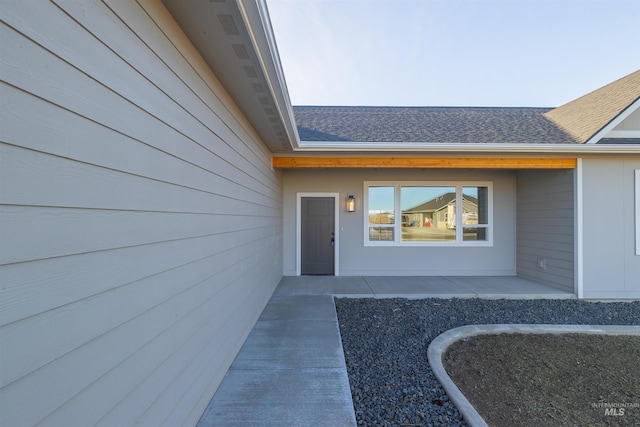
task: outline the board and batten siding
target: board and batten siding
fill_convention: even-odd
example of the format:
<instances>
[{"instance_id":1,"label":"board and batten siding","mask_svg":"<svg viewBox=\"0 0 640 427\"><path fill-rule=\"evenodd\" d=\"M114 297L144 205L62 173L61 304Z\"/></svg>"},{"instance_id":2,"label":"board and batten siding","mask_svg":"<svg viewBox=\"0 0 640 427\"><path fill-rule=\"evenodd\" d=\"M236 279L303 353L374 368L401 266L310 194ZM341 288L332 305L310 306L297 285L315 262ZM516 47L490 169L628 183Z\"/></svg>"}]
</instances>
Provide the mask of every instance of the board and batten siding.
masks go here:
<instances>
[{"instance_id":1,"label":"board and batten siding","mask_svg":"<svg viewBox=\"0 0 640 427\"><path fill-rule=\"evenodd\" d=\"M280 173L271 169L269 151L159 1L4 0L0 2L1 16L0 229L0 425L13 426L49 425L56 426L195 425L282 275L282 186Z\"/></svg>"},{"instance_id":2,"label":"board and batten siding","mask_svg":"<svg viewBox=\"0 0 640 427\"><path fill-rule=\"evenodd\" d=\"M517 258L517 275L532 280L573 292L574 285L574 171L554 170L518 171L517 178L516 214Z\"/></svg>"},{"instance_id":3,"label":"board and batten siding","mask_svg":"<svg viewBox=\"0 0 640 427\"><path fill-rule=\"evenodd\" d=\"M594 299L636 299L640 298L640 255L636 255L635 240L635 229L640 225L635 223L635 171L640 169L640 155L628 155L620 158L583 158L582 163L582 179L583 187L582 208L583 250L582 275L583 297Z\"/></svg>"}]
</instances>

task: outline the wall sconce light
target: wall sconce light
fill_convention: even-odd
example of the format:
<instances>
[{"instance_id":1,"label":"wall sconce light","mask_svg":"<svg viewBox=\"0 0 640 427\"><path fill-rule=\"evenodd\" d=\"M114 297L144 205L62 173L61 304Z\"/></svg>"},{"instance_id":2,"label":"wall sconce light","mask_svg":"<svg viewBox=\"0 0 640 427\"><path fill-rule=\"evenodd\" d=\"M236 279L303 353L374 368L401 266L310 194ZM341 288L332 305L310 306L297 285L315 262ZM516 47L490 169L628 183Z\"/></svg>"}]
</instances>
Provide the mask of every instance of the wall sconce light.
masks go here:
<instances>
[{"instance_id":1,"label":"wall sconce light","mask_svg":"<svg viewBox=\"0 0 640 427\"><path fill-rule=\"evenodd\" d=\"M355 212L355 203L356 201L354 196L352 195L348 195L348 197L346 203L347 212L351 212L349 213Z\"/></svg>"}]
</instances>

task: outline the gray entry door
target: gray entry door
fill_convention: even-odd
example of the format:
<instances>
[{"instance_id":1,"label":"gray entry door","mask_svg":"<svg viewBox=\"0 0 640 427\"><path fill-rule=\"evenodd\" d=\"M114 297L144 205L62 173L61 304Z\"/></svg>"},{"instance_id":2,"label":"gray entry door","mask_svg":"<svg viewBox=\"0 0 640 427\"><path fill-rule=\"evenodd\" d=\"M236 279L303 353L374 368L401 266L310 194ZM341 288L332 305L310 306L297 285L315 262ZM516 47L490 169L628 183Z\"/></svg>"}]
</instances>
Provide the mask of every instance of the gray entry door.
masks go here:
<instances>
[{"instance_id":1,"label":"gray entry door","mask_svg":"<svg viewBox=\"0 0 640 427\"><path fill-rule=\"evenodd\" d=\"M334 215L335 201L333 197L301 197L301 275L334 275L334 250L335 244Z\"/></svg>"}]
</instances>

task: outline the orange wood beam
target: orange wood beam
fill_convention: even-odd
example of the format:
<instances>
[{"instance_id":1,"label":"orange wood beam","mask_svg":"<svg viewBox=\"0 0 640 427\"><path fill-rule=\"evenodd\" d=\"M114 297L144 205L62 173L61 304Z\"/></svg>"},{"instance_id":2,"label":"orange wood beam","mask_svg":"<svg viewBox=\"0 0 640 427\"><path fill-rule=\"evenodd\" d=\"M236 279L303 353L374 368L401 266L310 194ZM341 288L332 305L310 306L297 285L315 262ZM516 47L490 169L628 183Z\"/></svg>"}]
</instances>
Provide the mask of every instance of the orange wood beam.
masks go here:
<instances>
[{"instance_id":1,"label":"orange wood beam","mask_svg":"<svg viewBox=\"0 0 640 427\"><path fill-rule=\"evenodd\" d=\"M274 168L464 168L493 169L575 169L577 165L577 158L450 158L370 157L273 157L272 164Z\"/></svg>"}]
</instances>

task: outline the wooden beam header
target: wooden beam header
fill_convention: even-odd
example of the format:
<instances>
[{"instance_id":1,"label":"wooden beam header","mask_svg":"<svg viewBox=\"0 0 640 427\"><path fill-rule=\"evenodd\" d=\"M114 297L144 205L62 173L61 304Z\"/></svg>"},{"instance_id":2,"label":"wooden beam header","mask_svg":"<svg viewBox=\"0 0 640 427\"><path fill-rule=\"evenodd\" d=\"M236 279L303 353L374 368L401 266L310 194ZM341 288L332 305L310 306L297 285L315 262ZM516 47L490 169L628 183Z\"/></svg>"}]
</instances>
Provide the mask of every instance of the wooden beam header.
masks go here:
<instances>
[{"instance_id":1,"label":"wooden beam header","mask_svg":"<svg viewBox=\"0 0 640 427\"><path fill-rule=\"evenodd\" d=\"M476 158L422 158L400 157L273 157L271 165L275 168L424 168L465 169L469 168L486 169L575 169L577 165L577 158L486 158L482 157Z\"/></svg>"}]
</instances>

